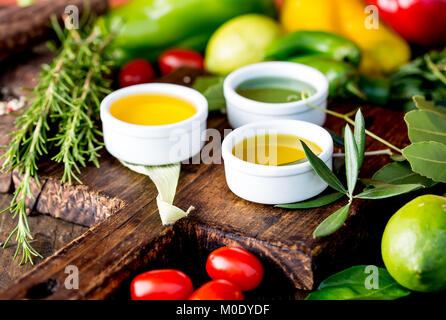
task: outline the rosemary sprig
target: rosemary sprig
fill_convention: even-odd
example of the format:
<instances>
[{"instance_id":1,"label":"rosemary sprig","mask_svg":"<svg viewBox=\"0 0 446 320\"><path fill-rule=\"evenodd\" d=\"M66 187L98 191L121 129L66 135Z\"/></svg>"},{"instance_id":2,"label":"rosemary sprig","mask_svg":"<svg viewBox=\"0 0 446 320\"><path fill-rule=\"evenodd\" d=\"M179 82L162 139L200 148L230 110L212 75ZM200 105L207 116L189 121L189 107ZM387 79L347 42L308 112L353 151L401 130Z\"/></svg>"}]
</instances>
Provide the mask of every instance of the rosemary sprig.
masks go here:
<instances>
[{"instance_id":1,"label":"rosemary sprig","mask_svg":"<svg viewBox=\"0 0 446 320\"><path fill-rule=\"evenodd\" d=\"M72 30L64 33L55 19L53 19L53 26L61 42L56 59L49 65L44 65L38 78L39 82L30 95L31 105L17 119L15 123L17 129L11 134L13 138L6 152L2 157L5 161L1 170L9 172L17 170L22 179L15 191L10 207L0 212L3 213L9 210L18 221L16 228L10 234L2 247L6 247L11 238L16 235L17 247L14 260L22 249L21 263L33 262L33 257L42 257L29 243L33 238L27 221L26 200L33 197L30 184L34 179L39 185L37 162L50 153L56 154L51 160L64 163L63 182L71 183L73 179L81 183L77 176L80 172L79 166L85 166L88 161L98 166L98 150L103 147L97 136L101 134L96 128L96 123L99 118L100 99L109 92L110 80L106 79L113 62L106 57L105 50L111 40L112 34L105 35L93 27L93 20L89 20L80 31Z\"/></svg>"},{"instance_id":2,"label":"rosemary sprig","mask_svg":"<svg viewBox=\"0 0 446 320\"><path fill-rule=\"evenodd\" d=\"M104 76L110 72L110 63L103 54L103 49L110 41L112 37L102 38L95 29L84 41L76 31L72 30L72 36L75 40L74 43L85 43L78 52L72 47L67 48L72 60L76 61L77 68L72 70L71 79L77 79L81 80L71 85L71 101L65 101L65 111L52 116L58 119L60 127L65 129L59 131L58 135L48 140L55 141L59 151L52 159L57 162L64 162L63 182L72 183L72 179L82 183L77 175L80 171L79 165L85 167L87 160L99 168L98 155L98 150L102 148L102 143L96 137L102 134L95 127L95 122L98 118L100 102L100 97L108 93L110 84L108 80L104 80Z\"/></svg>"}]
</instances>

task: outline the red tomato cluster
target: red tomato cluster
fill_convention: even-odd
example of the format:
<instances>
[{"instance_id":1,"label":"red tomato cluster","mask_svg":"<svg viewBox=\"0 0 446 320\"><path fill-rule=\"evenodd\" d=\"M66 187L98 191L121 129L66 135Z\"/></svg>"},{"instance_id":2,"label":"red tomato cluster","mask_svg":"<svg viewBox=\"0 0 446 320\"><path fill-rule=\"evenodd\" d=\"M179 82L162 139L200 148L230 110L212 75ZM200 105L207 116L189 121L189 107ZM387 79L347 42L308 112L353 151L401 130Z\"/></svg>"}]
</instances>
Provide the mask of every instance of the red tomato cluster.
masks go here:
<instances>
[{"instance_id":1,"label":"red tomato cluster","mask_svg":"<svg viewBox=\"0 0 446 320\"><path fill-rule=\"evenodd\" d=\"M261 283L264 273L263 267L259 260L252 254L244 249L233 247L222 247L212 252L207 259L206 268L208 274L213 280L203 285L194 292L191 279L181 271L171 269L155 270L141 274L134 278L131 284L131 299L137 300L243 300L243 295L242 291L248 291L254 289Z\"/></svg>"},{"instance_id":2,"label":"red tomato cluster","mask_svg":"<svg viewBox=\"0 0 446 320\"><path fill-rule=\"evenodd\" d=\"M192 50L176 48L173 48L166 51L160 55L158 63L160 71L163 76L168 74L177 69L185 66L203 69L204 67L204 57L199 53ZM119 75L119 84L121 88L133 85L153 82L155 79L155 71L152 65L144 59L134 59L125 64L121 69Z\"/></svg>"}]
</instances>

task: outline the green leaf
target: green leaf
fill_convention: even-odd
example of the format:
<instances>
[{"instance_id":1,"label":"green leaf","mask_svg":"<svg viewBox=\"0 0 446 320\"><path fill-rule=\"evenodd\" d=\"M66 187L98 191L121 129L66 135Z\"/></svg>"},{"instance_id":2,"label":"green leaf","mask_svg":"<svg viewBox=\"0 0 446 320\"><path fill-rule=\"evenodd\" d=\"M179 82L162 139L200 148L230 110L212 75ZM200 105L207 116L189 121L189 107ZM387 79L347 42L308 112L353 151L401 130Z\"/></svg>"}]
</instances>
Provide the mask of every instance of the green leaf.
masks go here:
<instances>
[{"instance_id":1,"label":"green leaf","mask_svg":"<svg viewBox=\"0 0 446 320\"><path fill-rule=\"evenodd\" d=\"M361 193L355 196L355 198L364 199L382 199L397 196L403 194L423 188L425 187L420 184L402 184L398 185L382 184L377 184L376 187L367 189Z\"/></svg>"},{"instance_id":2,"label":"green leaf","mask_svg":"<svg viewBox=\"0 0 446 320\"><path fill-rule=\"evenodd\" d=\"M291 204L276 205L275 207L277 207L289 209L303 209L316 208L324 206L334 202L338 200L344 196L345 194L338 192L337 192L325 195L315 198L311 200L297 203Z\"/></svg>"},{"instance_id":3,"label":"green leaf","mask_svg":"<svg viewBox=\"0 0 446 320\"><path fill-rule=\"evenodd\" d=\"M359 170L359 158L358 149L354 138L350 128L347 124L345 130L345 135L344 139L345 147L345 155L346 173L348 189L350 195L352 195L354 191L357 181Z\"/></svg>"},{"instance_id":4,"label":"green leaf","mask_svg":"<svg viewBox=\"0 0 446 320\"><path fill-rule=\"evenodd\" d=\"M306 156L317 175L323 180L331 187L337 191L341 192L346 194L347 192L345 188L339 180L334 174L321 159L312 152L310 148L306 145L304 141L301 141Z\"/></svg>"},{"instance_id":5,"label":"green leaf","mask_svg":"<svg viewBox=\"0 0 446 320\"><path fill-rule=\"evenodd\" d=\"M358 265L346 269L329 277L322 282L316 291L313 292L305 299L310 300L392 300L407 296L412 292L398 284L391 276L385 268L379 268L374 266Z\"/></svg>"},{"instance_id":6,"label":"green leaf","mask_svg":"<svg viewBox=\"0 0 446 320\"><path fill-rule=\"evenodd\" d=\"M404 118L407 124L408 128L408 134L410 139L412 143L426 141L435 141L446 144L446 118L443 118L432 112L423 110L415 110L406 114Z\"/></svg>"},{"instance_id":7,"label":"green leaf","mask_svg":"<svg viewBox=\"0 0 446 320\"><path fill-rule=\"evenodd\" d=\"M366 137L365 130L365 122L364 118L360 109L356 112L355 121L354 135L359 157L359 169L361 168L363 163L365 150L365 141Z\"/></svg>"},{"instance_id":8,"label":"green leaf","mask_svg":"<svg viewBox=\"0 0 446 320\"><path fill-rule=\"evenodd\" d=\"M413 99L415 104L418 109L430 111L442 117L446 118L446 108L442 107L436 107L433 102L428 101L422 96L414 96Z\"/></svg>"},{"instance_id":9,"label":"green leaf","mask_svg":"<svg viewBox=\"0 0 446 320\"><path fill-rule=\"evenodd\" d=\"M446 145L436 142L418 142L410 145L403 150L403 154L408 160L413 171L421 175L429 178L435 181L446 183Z\"/></svg>"},{"instance_id":10,"label":"green leaf","mask_svg":"<svg viewBox=\"0 0 446 320\"><path fill-rule=\"evenodd\" d=\"M430 187L437 183L430 179L413 172L408 161L402 162L394 162L386 165L379 170L373 175L372 179L386 183L395 185L400 184L420 184L426 187Z\"/></svg>"},{"instance_id":11,"label":"green leaf","mask_svg":"<svg viewBox=\"0 0 446 320\"><path fill-rule=\"evenodd\" d=\"M328 131L332 138L335 143L341 146L344 146L344 142L341 136L338 135L338 134L331 130L327 129L326 130Z\"/></svg>"},{"instance_id":12,"label":"green leaf","mask_svg":"<svg viewBox=\"0 0 446 320\"><path fill-rule=\"evenodd\" d=\"M313 233L313 237L316 238L326 236L331 234L338 230L344 223L348 216L349 210L351 205L349 204L342 207L328 217L315 229Z\"/></svg>"},{"instance_id":13,"label":"green leaf","mask_svg":"<svg viewBox=\"0 0 446 320\"><path fill-rule=\"evenodd\" d=\"M196 78L193 88L203 94L207 98L209 111L215 111L222 110L226 108L226 102L223 91L223 85L225 77L219 76L202 76Z\"/></svg>"},{"instance_id":14,"label":"green leaf","mask_svg":"<svg viewBox=\"0 0 446 320\"><path fill-rule=\"evenodd\" d=\"M381 181L376 180L372 179L364 178L359 180L366 186L366 189L364 190L379 186L386 185L386 183Z\"/></svg>"}]
</instances>

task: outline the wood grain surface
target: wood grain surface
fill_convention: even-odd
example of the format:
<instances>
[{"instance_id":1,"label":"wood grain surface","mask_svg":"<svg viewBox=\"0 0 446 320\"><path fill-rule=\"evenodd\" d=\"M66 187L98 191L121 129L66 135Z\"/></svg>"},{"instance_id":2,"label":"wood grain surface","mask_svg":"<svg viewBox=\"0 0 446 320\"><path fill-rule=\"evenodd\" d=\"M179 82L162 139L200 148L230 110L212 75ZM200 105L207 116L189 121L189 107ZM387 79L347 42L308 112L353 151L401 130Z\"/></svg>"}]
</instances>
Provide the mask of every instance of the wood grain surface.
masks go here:
<instances>
[{"instance_id":1,"label":"wood grain surface","mask_svg":"<svg viewBox=\"0 0 446 320\"><path fill-rule=\"evenodd\" d=\"M37 2L24 8L15 6L1 8L0 13L0 61L16 53L21 52L30 47L37 44L46 39L52 34L51 29L50 19L53 15L60 20L62 16L65 12L65 8L69 5L73 5L77 7L79 11L79 18L86 9L90 12L96 14L102 14L108 9L108 0L47 0Z\"/></svg>"},{"instance_id":2,"label":"wood grain surface","mask_svg":"<svg viewBox=\"0 0 446 320\"><path fill-rule=\"evenodd\" d=\"M352 207L349 218L341 229L331 236L315 240L312 236L313 229L331 213L345 203L344 199L327 207L308 210L287 210L251 203L241 199L231 193L225 182L223 165L183 165L175 202L178 207L186 208L191 204L197 209L173 226L162 227L158 213L155 198L157 193L155 187L147 177L132 172L120 165L118 161L104 151L101 158L101 169L86 167L80 177L85 185L60 185L61 167L48 162L42 163L40 173L44 182L33 209L85 225L93 225L87 232L57 252L0 293L0 299L44 298L49 299L100 299L116 296L136 272L159 266L169 267L169 263L177 263L185 268L191 264L187 256L192 255L203 263L203 259L211 250L223 245L233 245L245 247L261 258L268 271L264 281L272 286L277 278L290 286L290 297L298 289L311 289L326 275L352 263L370 243L375 243L380 236L386 219L403 203L404 197L385 201L357 201ZM363 111L369 129L401 148L407 144L406 128L401 113L379 108L364 106ZM201 72L191 69L182 69L162 81L188 85ZM64 287L66 265L74 265L79 268L80 281L78 290L70 290ZM361 177L370 177L372 173L389 161L388 156L368 157L361 172ZM228 125L223 115L211 115L207 126L223 131ZM329 116L325 125L339 134L345 124L338 119ZM340 112L349 112L358 105L346 103L339 105L332 103L329 107ZM380 143L367 139L367 151L382 149ZM174 261L174 256L183 256L182 264Z\"/></svg>"},{"instance_id":3,"label":"wood grain surface","mask_svg":"<svg viewBox=\"0 0 446 320\"><path fill-rule=\"evenodd\" d=\"M31 230L33 230L34 239L32 244L44 258L51 256L58 250L74 239L86 232L88 228L48 216L33 214L28 218ZM13 237L5 249L0 249L0 290L5 288L11 284L14 280L20 277L27 271L31 270L37 264L41 262L41 259L35 259L35 265L19 265L17 260L11 260L16 250L16 242ZM17 221L9 214L0 215L0 243L5 240L16 225ZM0 194L0 207L3 208L8 206L13 195L7 194Z\"/></svg>"}]
</instances>

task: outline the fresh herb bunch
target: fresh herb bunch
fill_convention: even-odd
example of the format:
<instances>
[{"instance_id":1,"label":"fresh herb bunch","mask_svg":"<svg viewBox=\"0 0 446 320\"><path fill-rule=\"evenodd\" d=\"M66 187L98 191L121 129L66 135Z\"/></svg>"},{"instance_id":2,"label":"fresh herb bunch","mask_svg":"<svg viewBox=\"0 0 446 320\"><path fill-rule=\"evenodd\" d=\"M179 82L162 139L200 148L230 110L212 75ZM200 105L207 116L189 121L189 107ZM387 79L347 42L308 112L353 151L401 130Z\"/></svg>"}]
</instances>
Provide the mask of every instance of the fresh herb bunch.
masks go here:
<instances>
[{"instance_id":1,"label":"fresh herb bunch","mask_svg":"<svg viewBox=\"0 0 446 320\"><path fill-rule=\"evenodd\" d=\"M416 95L424 96L427 100L431 100L438 105L446 106L446 48L441 51L432 51L415 59L409 63L399 68L391 77L391 89L392 95L391 99L398 104L403 103L405 110L410 110L414 109L412 101L412 97Z\"/></svg>"},{"instance_id":2,"label":"fresh herb bunch","mask_svg":"<svg viewBox=\"0 0 446 320\"><path fill-rule=\"evenodd\" d=\"M83 21L81 29L64 31L54 17L52 21L53 27L61 43L54 61L48 65L44 65L38 78L39 82L30 95L31 105L17 119L15 123L17 129L11 134L13 138L3 157L5 161L1 170L9 172L16 169L23 179L15 190L10 207L1 212L10 211L18 221L17 227L13 230L3 245L4 248L15 234L16 235L17 247L14 260L22 249L21 263L33 262L33 257L42 257L29 243L33 239L27 220L26 199L33 197L30 185L33 179L39 184L37 162L50 154L56 154L51 160L64 163L64 171L62 181L70 183L74 180L81 182L77 176L80 172L80 167L90 162L99 167L98 150L103 147L98 137L97 122L99 118L100 99L109 92L110 82L107 75L111 72L112 62L105 53L113 34L105 34L94 26L94 19L90 18Z\"/></svg>"}]
</instances>

